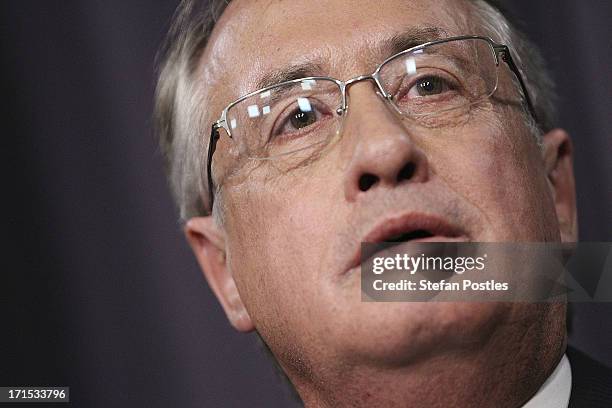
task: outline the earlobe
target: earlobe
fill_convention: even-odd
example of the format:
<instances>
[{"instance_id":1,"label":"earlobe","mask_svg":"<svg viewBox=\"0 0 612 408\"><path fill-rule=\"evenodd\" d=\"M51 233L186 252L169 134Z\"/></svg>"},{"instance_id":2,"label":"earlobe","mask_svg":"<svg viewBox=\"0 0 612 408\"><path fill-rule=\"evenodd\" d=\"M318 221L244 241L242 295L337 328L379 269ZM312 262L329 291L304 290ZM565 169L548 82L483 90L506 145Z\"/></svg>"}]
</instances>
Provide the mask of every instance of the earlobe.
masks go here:
<instances>
[{"instance_id":1,"label":"earlobe","mask_svg":"<svg viewBox=\"0 0 612 408\"><path fill-rule=\"evenodd\" d=\"M578 229L577 222L576 201L575 182L573 168L573 149L570 137L563 129L555 129L550 131L543 136L543 147L544 163L546 172L554 202L561 235L562 242L573 242L577 241L577 233Z\"/></svg>"},{"instance_id":2,"label":"earlobe","mask_svg":"<svg viewBox=\"0 0 612 408\"><path fill-rule=\"evenodd\" d=\"M225 254L225 238L223 233L216 225L212 217L194 217L185 224L184 233L193 251L199 265L205 277L224 310L230 322L237 330L245 332L255 329L247 310L242 301L230 269L227 264Z\"/></svg>"}]
</instances>

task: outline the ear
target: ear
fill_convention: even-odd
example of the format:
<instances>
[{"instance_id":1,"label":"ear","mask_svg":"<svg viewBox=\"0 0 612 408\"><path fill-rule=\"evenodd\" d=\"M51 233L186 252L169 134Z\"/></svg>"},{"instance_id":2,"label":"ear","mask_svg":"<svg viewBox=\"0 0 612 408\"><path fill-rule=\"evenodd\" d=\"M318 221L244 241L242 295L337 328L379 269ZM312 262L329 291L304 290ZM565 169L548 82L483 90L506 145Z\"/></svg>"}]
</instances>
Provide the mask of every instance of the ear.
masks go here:
<instances>
[{"instance_id":1,"label":"ear","mask_svg":"<svg viewBox=\"0 0 612 408\"><path fill-rule=\"evenodd\" d=\"M556 213L558 219L562 242L576 242L578 237L578 232L576 202L575 182L573 170L573 147L569 135L563 129L554 129L543 136L543 144L544 164L556 209Z\"/></svg>"},{"instance_id":2,"label":"ear","mask_svg":"<svg viewBox=\"0 0 612 408\"><path fill-rule=\"evenodd\" d=\"M238 330L244 332L252 331L254 326L238 292L232 273L226 262L225 249L225 236L216 225L212 217L194 217L187 222L184 228L185 235L196 257L198 263L205 277L224 310L231 324Z\"/></svg>"}]
</instances>

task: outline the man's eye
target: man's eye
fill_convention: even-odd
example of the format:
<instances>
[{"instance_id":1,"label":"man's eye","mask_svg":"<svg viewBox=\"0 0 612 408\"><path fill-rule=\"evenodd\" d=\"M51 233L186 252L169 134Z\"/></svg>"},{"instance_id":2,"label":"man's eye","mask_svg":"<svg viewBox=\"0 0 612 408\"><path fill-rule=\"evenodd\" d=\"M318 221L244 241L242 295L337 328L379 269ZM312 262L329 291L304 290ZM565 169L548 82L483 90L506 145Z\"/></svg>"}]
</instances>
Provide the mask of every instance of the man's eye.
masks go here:
<instances>
[{"instance_id":1,"label":"man's eye","mask_svg":"<svg viewBox=\"0 0 612 408\"><path fill-rule=\"evenodd\" d=\"M310 125L316 121L316 115L313 111L305 112L297 110L290 114L289 120L292 127L297 130L301 129Z\"/></svg>"},{"instance_id":2,"label":"man's eye","mask_svg":"<svg viewBox=\"0 0 612 408\"><path fill-rule=\"evenodd\" d=\"M418 81L416 85L418 94L421 96L426 96L431 95L438 94L442 92L444 88L444 84L440 78L431 77L429 78L425 78Z\"/></svg>"},{"instance_id":3,"label":"man's eye","mask_svg":"<svg viewBox=\"0 0 612 408\"><path fill-rule=\"evenodd\" d=\"M438 76L426 76L418 79L403 97L412 98L420 98L440 95L450 91L453 89L452 85L446 80Z\"/></svg>"},{"instance_id":4,"label":"man's eye","mask_svg":"<svg viewBox=\"0 0 612 408\"><path fill-rule=\"evenodd\" d=\"M309 133L310 130L316 128L319 122L326 117L325 113L321 112L315 102L306 98L298 98L297 102L297 106L287 109L286 112L281 115L282 119L278 121L278 124L275 131L272 132L274 136L301 134Z\"/></svg>"}]
</instances>

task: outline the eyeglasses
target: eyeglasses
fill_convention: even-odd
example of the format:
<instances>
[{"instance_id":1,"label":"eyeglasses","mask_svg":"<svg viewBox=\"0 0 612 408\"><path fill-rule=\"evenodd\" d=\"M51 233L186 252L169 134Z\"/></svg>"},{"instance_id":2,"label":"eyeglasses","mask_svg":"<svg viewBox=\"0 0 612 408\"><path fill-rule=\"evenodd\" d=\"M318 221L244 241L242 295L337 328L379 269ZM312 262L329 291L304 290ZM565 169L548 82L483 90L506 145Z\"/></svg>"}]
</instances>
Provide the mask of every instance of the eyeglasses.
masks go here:
<instances>
[{"instance_id":1,"label":"eyeglasses","mask_svg":"<svg viewBox=\"0 0 612 408\"><path fill-rule=\"evenodd\" d=\"M287 160L291 153L302 152L307 155L329 142L340 131L342 119L348 110L347 88L360 81L373 81L380 97L388 102L397 113L424 126L437 128L454 125L462 118L467 118L473 105L490 97L497 90L500 59L506 63L518 80L529 113L537 120L534 109L519 71L512 59L508 47L482 36L461 36L428 42L397 53L380 64L372 74L359 76L345 81L323 76L301 78L284 82L257 90L239 98L225 107L220 117L212 126L208 148L207 166L209 201L212 210L214 196L211 169L213 156L222 127L236 145L239 156L254 159L268 159Z\"/></svg>"}]
</instances>

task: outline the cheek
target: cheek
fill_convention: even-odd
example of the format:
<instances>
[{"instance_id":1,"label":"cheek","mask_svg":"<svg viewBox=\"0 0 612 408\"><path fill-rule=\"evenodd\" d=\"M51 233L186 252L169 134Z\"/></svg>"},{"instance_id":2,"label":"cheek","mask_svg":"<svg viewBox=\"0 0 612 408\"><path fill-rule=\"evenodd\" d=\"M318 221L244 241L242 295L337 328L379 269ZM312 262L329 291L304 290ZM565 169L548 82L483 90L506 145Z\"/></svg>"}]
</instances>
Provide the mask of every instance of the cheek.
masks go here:
<instances>
[{"instance_id":1,"label":"cheek","mask_svg":"<svg viewBox=\"0 0 612 408\"><path fill-rule=\"evenodd\" d=\"M247 187L229 190L227 210L228 258L243 301L256 316L250 316L256 320L265 321L257 315L275 313L284 308L284 315L293 315L286 310L298 309L302 299L311 298L319 292L323 281L320 276L326 268L330 245L325 238L333 236L334 223L340 220L339 216L330 217L333 190L327 183L305 176L292 176L288 178L270 180L260 183L252 179Z\"/></svg>"},{"instance_id":2,"label":"cheek","mask_svg":"<svg viewBox=\"0 0 612 408\"><path fill-rule=\"evenodd\" d=\"M532 240L549 240L554 234L550 227L555 224L551 217L554 211L547 187L539 148L532 137L523 126L515 126L523 120L517 115L505 124L490 120L486 126L461 130L465 143L453 143L433 151L432 161L438 175L445 180L446 184L479 210L488 227L483 240L501 241Z\"/></svg>"}]
</instances>

